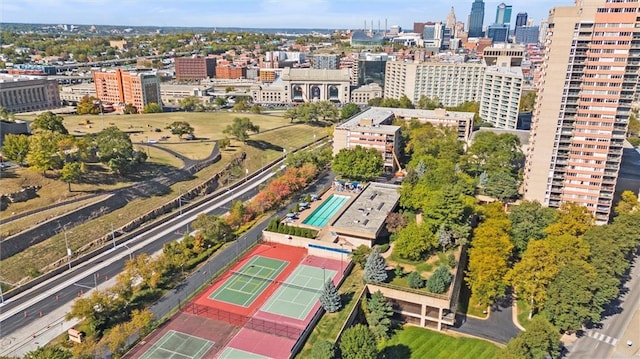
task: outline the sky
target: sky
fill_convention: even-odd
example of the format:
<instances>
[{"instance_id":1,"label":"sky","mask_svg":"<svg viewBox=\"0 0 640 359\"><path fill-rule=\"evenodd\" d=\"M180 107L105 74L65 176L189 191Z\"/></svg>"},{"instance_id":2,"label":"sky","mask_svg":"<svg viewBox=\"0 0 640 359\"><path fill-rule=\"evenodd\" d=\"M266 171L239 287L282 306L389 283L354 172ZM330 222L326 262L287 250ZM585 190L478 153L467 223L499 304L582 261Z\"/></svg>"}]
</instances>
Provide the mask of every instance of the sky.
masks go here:
<instances>
[{"instance_id":1,"label":"sky","mask_svg":"<svg viewBox=\"0 0 640 359\"><path fill-rule=\"evenodd\" d=\"M458 21L466 22L473 0L265 0L0 0L0 22L62 24L148 26L221 27L350 29L363 28L365 19L369 28L372 19L377 30L379 20L383 29L386 18L388 26L397 25L411 31L413 22L444 21L453 5ZM512 25L518 12L526 12L538 25L552 7L573 5L574 0L512 0L503 2L513 6ZM485 1L485 26L495 21L495 7L503 1Z\"/></svg>"}]
</instances>

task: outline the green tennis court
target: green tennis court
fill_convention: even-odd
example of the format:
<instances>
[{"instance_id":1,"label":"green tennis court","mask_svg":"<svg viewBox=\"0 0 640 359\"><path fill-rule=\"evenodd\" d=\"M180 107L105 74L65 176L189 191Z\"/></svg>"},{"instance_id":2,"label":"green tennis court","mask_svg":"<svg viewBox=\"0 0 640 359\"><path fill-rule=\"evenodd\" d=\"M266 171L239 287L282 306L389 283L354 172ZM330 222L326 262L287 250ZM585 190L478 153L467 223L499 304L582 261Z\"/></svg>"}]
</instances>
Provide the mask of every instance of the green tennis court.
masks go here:
<instances>
[{"instance_id":1,"label":"green tennis court","mask_svg":"<svg viewBox=\"0 0 640 359\"><path fill-rule=\"evenodd\" d=\"M214 344L214 342L187 334L170 330L157 342L142 355L140 359L201 359Z\"/></svg>"},{"instance_id":2,"label":"green tennis court","mask_svg":"<svg viewBox=\"0 0 640 359\"><path fill-rule=\"evenodd\" d=\"M351 197L347 196L333 194L328 198L305 219L302 223L312 226L323 227L342 207Z\"/></svg>"},{"instance_id":3,"label":"green tennis court","mask_svg":"<svg viewBox=\"0 0 640 359\"><path fill-rule=\"evenodd\" d=\"M255 256L236 272L232 272L232 276L221 286L210 295L209 299L221 301L240 306L246 307L250 306L253 302L263 291L278 275L288 264L289 262L260 256Z\"/></svg>"},{"instance_id":4,"label":"green tennis court","mask_svg":"<svg viewBox=\"0 0 640 359\"><path fill-rule=\"evenodd\" d=\"M268 357L256 354L233 348L227 347L218 357L218 359L271 359Z\"/></svg>"},{"instance_id":5,"label":"green tennis court","mask_svg":"<svg viewBox=\"0 0 640 359\"><path fill-rule=\"evenodd\" d=\"M263 306L261 310L267 312L301 320L305 318L319 299L325 280L333 279L337 272L332 270L316 267L304 265L300 265L286 280Z\"/></svg>"}]
</instances>

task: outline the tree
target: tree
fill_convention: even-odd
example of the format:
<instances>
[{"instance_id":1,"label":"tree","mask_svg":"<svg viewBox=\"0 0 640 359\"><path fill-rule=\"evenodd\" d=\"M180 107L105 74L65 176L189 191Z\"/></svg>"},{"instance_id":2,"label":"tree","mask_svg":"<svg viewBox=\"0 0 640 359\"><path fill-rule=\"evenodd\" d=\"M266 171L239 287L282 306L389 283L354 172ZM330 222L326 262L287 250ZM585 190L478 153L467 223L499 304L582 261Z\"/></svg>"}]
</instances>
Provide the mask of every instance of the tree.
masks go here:
<instances>
[{"instance_id":1,"label":"tree","mask_svg":"<svg viewBox=\"0 0 640 359\"><path fill-rule=\"evenodd\" d=\"M560 357L560 334L557 328L552 325L544 316L536 316L531 322L527 330L519 333L516 337L511 340L499 355L498 359L544 359L549 358L554 359Z\"/></svg>"},{"instance_id":2,"label":"tree","mask_svg":"<svg viewBox=\"0 0 640 359\"><path fill-rule=\"evenodd\" d=\"M325 282L319 299L323 308L330 313L337 312L342 306L340 297L336 288L332 280L330 279Z\"/></svg>"},{"instance_id":3,"label":"tree","mask_svg":"<svg viewBox=\"0 0 640 359\"><path fill-rule=\"evenodd\" d=\"M78 115L89 114L93 114L95 115L101 113L101 102L96 97L92 96L85 95L80 100L77 105L76 111Z\"/></svg>"},{"instance_id":4,"label":"tree","mask_svg":"<svg viewBox=\"0 0 640 359\"><path fill-rule=\"evenodd\" d=\"M584 324L598 321L600 317L600 312L601 308L594 307L592 303L594 295L592 289L592 285L596 279L596 273L593 267L585 261L573 261L560 269L557 275L549 285L548 292L548 298L544 304L544 311L552 323L562 331L570 332L574 332L582 328Z\"/></svg>"},{"instance_id":5,"label":"tree","mask_svg":"<svg viewBox=\"0 0 640 359\"><path fill-rule=\"evenodd\" d=\"M61 179L68 184L68 191L71 192L71 183L77 183L81 177L83 172L82 168L83 168L82 164L77 162L67 162L63 167L61 171Z\"/></svg>"},{"instance_id":6,"label":"tree","mask_svg":"<svg viewBox=\"0 0 640 359\"><path fill-rule=\"evenodd\" d=\"M201 213L196 218L192 225L193 228L201 232L206 239L214 243L223 243L231 240L232 229L223 218L215 215L210 215L205 213Z\"/></svg>"},{"instance_id":7,"label":"tree","mask_svg":"<svg viewBox=\"0 0 640 359\"><path fill-rule=\"evenodd\" d=\"M173 135L178 135L179 139L182 139L182 136L186 134L193 134L194 130L194 129L188 122L184 121L176 121L167 126L167 127Z\"/></svg>"},{"instance_id":8,"label":"tree","mask_svg":"<svg viewBox=\"0 0 640 359\"><path fill-rule=\"evenodd\" d=\"M357 146L352 149L343 148L335 156L332 163L332 168L334 172L349 179L358 180L367 180L381 176L383 169L383 160L381 154L376 149Z\"/></svg>"},{"instance_id":9,"label":"tree","mask_svg":"<svg viewBox=\"0 0 640 359\"><path fill-rule=\"evenodd\" d=\"M404 228L398 232L394 244L394 252L402 258L414 261L422 260L427 253L437 246L437 239L434 234L430 231L426 225L420 225L413 221Z\"/></svg>"},{"instance_id":10,"label":"tree","mask_svg":"<svg viewBox=\"0 0 640 359\"><path fill-rule=\"evenodd\" d=\"M359 106L354 103L346 103L348 104L344 105L340 111L340 118L345 120L355 115L361 111Z\"/></svg>"},{"instance_id":11,"label":"tree","mask_svg":"<svg viewBox=\"0 0 640 359\"><path fill-rule=\"evenodd\" d=\"M143 109L142 113L146 114L151 113L159 113L163 112L162 110L162 106L158 105L160 104L155 103L151 102L153 103L149 103L143 107Z\"/></svg>"},{"instance_id":12,"label":"tree","mask_svg":"<svg viewBox=\"0 0 640 359\"><path fill-rule=\"evenodd\" d=\"M61 168L62 160L58 152L58 142L62 137L63 135L49 131L42 131L30 137L29 142L29 150L26 159L32 169L37 171L41 171L46 175L46 171Z\"/></svg>"},{"instance_id":13,"label":"tree","mask_svg":"<svg viewBox=\"0 0 640 359\"><path fill-rule=\"evenodd\" d=\"M425 283L424 279L421 275L421 274L415 271L413 271L408 274L407 279L407 284L408 284L410 288L419 289L424 287Z\"/></svg>"},{"instance_id":14,"label":"tree","mask_svg":"<svg viewBox=\"0 0 640 359\"><path fill-rule=\"evenodd\" d=\"M263 108L259 104L255 104L250 107L250 112L255 114L259 114L263 112Z\"/></svg>"},{"instance_id":15,"label":"tree","mask_svg":"<svg viewBox=\"0 0 640 359\"><path fill-rule=\"evenodd\" d=\"M453 241L452 234L451 234L442 223L436 234L437 239L438 241L438 245L442 247L442 251L445 252L447 246L449 246Z\"/></svg>"},{"instance_id":16,"label":"tree","mask_svg":"<svg viewBox=\"0 0 640 359\"><path fill-rule=\"evenodd\" d=\"M224 138L218 141L218 145L220 149L224 150L225 149L231 145L231 141L229 137L225 136Z\"/></svg>"},{"instance_id":17,"label":"tree","mask_svg":"<svg viewBox=\"0 0 640 359\"><path fill-rule=\"evenodd\" d=\"M336 349L334 344L325 340L315 342L311 349L310 354L310 359L335 359L335 349Z\"/></svg>"},{"instance_id":18,"label":"tree","mask_svg":"<svg viewBox=\"0 0 640 359\"><path fill-rule=\"evenodd\" d=\"M366 326L361 324L357 324L354 326L349 328L344 331L340 341L340 346L342 357L344 359L376 359L378 354L376 344L375 337L371 330Z\"/></svg>"},{"instance_id":19,"label":"tree","mask_svg":"<svg viewBox=\"0 0 640 359\"><path fill-rule=\"evenodd\" d=\"M59 346L46 346L44 347L40 347L36 349L25 354L23 358L26 359L72 359L72 353L67 349L63 347Z\"/></svg>"},{"instance_id":20,"label":"tree","mask_svg":"<svg viewBox=\"0 0 640 359\"><path fill-rule=\"evenodd\" d=\"M385 223L387 231L392 234L397 233L408 225L408 220L406 216L400 213L393 212L388 215Z\"/></svg>"},{"instance_id":21,"label":"tree","mask_svg":"<svg viewBox=\"0 0 640 359\"><path fill-rule=\"evenodd\" d=\"M226 98L222 97L216 97L214 100L214 104L219 107L223 107L227 105L228 103Z\"/></svg>"},{"instance_id":22,"label":"tree","mask_svg":"<svg viewBox=\"0 0 640 359\"><path fill-rule=\"evenodd\" d=\"M489 177L497 173L502 172L517 175L524 165L524 155L521 150L520 141L516 135L510 134L497 134L487 131L480 131L474 137L473 143L461 158L461 168L466 172L473 176L477 176L486 171Z\"/></svg>"},{"instance_id":23,"label":"tree","mask_svg":"<svg viewBox=\"0 0 640 359\"><path fill-rule=\"evenodd\" d=\"M419 109L430 110L434 110L434 109L443 107L441 102L439 98L437 97L436 97L432 99L424 95L421 95L419 99L416 107Z\"/></svg>"},{"instance_id":24,"label":"tree","mask_svg":"<svg viewBox=\"0 0 640 359\"><path fill-rule=\"evenodd\" d=\"M399 108L403 108L412 109L414 108L414 106L409 98L405 95L403 95L398 101Z\"/></svg>"},{"instance_id":25,"label":"tree","mask_svg":"<svg viewBox=\"0 0 640 359\"><path fill-rule=\"evenodd\" d=\"M137 114L138 112L138 110L136 106L130 103L127 103L125 106L123 113L126 114Z\"/></svg>"},{"instance_id":26,"label":"tree","mask_svg":"<svg viewBox=\"0 0 640 359\"><path fill-rule=\"evenodd\" d=\"M120 130L116 127L112 126L101 131L92 137L93 141L93 145L97 148L97 153L99 161L107 166L114 172L119 174L123 174L131 170L137 165L146 161L146 153L134 150L132 143L128 135Z\"/></svg>"},{"instance_id":27,"label":"tree","mask_svg":"<svg viewBox=\"0 0 640 359\"><path fill-rule=\"evenodd\" d=\"M486 194L497 199L503 203L507 200L516 198L518 195L518 182L511 174L503 172L499 172L493 174L488 177L484 190Z\"/></svg>"},{"instance_id":28,"label":"tree","mask_svg":"<svg viewBox=\"0 0 640 359\"><path fill-rule=\"evenodd\" d=\"M248 140L249 136L247 132L259 133L260 129L258 125L254 125L249 118L244 117L242 118L234 118L233 123L229 125L224 129L223 133L228 134L234 136L238 140L244 142Z\"/></svg>"},{"instance_id":29,"label":"tree","mask_svg":"<svg viewBox=\"0 0 640 359\"><path fill-rule=\"evenodd\" d=\"M36 133L40 131L49 131L58 133L63 134L68 134L68 131L63 124L63 117L56 115L50 111L47 111L37 116L31 124L31 129Z\"/></svg>"},{"instance_id":30,"label":"tree","mask_svg":"<svg viewBox=\"0 0 640 359\"><path fill-rule=\"evenodd\" d=\"M248 107L247 102L246 100L237 100L235 104L233 105L232 110L236 112L248 111L246 110L250 107Z\"/></svg>"},{"instance_id":31,"label":"tree","mask_svg":"<svg viewBox=\"0 0 640 359\"><path fill-rule=\"evenodd\" d=\"M188 112L194 111L196 107L200 102L198 98L194 96L188 96L186 97L185 97L179 101L179 106L183 109Z\"/></svg>"},{"instance_id":32,"label":"tree","mask_svg":"<svg viewBox=\"0 0 640 359\"><path fill-rule=\"evenodd\" d=\"M371 283L381 283L387 280L386 263L385 259L381 256L378 247L374 247L370 254L368 255L366 263L364 269L364 281Z\"/></svg>"},{"instance_id":33,"label":"tree","mask_svg":"<svg viewBox=\"0 0 640 359\"><path fill-rule=\"evenodd\" d=\"M537 95L538 94L534 91L530 91L523 95L520 100L519 107L519 112L523 113L532 112L534 107Z\"/></svg>"},{"instance_id":34,"label":"tree","mask_svg":"<svg viewBox=\"0 0 640 359\"><path fill-rule=\"evenodd\" d=\"M20 165L24 165L26 159L29 152L29 137L25 135L6 134L4 140L2 148L2 153L5 158L16 163Z\"/></svg>"},{"instance_id":35,"label":"tree","mask_svg":"<svg viewBox=\"0 0 640 359\"><path fill-rule=\"evenodd\" d=\"M367 308L366 318L370 329L379 340L388 339L388 335L392 324L391 319L393 315L393 309L391 304L379 290L371 294L371 296L367 301L366 310Z\"/></svg>"},{"instance_id":36,"label":"tree","mask_svg":"<svg viewBox=\"0 0 640 359\"><path fill-rule=\"evenodd\" d=\"M511 239L514 245L515 253L517 258L521 257L522 253L526 250L529 240L538 240L546 238L545 228L555 221L555 209L544 207L537 201L523 201L518 205L511 208L508 216L512 223L511 230Z\"/></svg>"},{"instance_id":37,"label":"tree","mask_svg":"<svg viewBox=\"0 0 640 359\"><path fill-rule=\"evenodd\" d=\"M290 123L292 123L298 116L298 112L296 107L292 107L294 108L289 108L284 112L283 117L287 119L290 119Z\"/></svg>"},{"instance_id":38,"label":"tree","mask_svg":"<svg viewBox=\"0 0 640 359\"><path fill-rule=\"evenodd\" d=\"M633 191L625 191L621 193L621 197L618 203L615 208L616 215L625 214L630 213L640 207L640 202L639 204L638 199ZM6 147L6 141L5 144Z\"/></svg>"},{"instance_id":39,"label":"tree","mask_svg":"<svg viewBox=\"0 0 640 359\"><path fill-rule=\"evenodd\" d=\"M559 235L568 234L574 236L581 236L590 228L595 224L595 219L593 215L586 207L573 203L564 203L557 211L558 216L557 221L546 228L546 233L550 235L561 236Z\"/></svg>"},{"instance_id":40,"label":"tree","mask_svg":"<svg viewBox=\"0 0 640 359\"><path fill-rule=\"evenodd\" d=\"M451 274L446 266L440 266L429 278L426 283L426 287L430 292L435 293L444 293L447 291L452 279L452 275Z\"/></svg>"},{"instance_id":41,"label":"tree","mask_svg":"<svg viewBox=\"0 0 640 359\"><path fill-rule=\"evenodd\" d=\"M350 254L352 261L360 265L360 267L364 269L367 261L367 259L372 250L371 248L365 245L361 245L354 249Z\"/></svg>"}]
</instances>

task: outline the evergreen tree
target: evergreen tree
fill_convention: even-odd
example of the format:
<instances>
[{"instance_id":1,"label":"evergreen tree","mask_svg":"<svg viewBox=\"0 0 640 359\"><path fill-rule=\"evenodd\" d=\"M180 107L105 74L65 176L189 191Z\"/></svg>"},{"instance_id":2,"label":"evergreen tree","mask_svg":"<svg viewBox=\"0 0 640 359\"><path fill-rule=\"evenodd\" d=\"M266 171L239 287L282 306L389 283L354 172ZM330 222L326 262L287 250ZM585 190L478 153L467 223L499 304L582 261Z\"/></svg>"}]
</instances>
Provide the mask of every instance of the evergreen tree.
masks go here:
<instances>
[{"instance_id":1,"label":"evergreen tree","mask_svg":"<svg viewBox=\"0 0 640 359\"><path fill-rule=\"evenodd\" d=\"M371 330L378 339L387 339L389 330L391 326L391 318L393 314L393 310L391 305L380 291L377 291L372 294L370 299L367 300L367 321Z\"/></svg>"},{"instance_id":2,"label":"evergreen tree","mask_svg":"<svg viewBox=\"0 0 640 359\"><path fill-rule=\"evenodd\" d=\"M411 271L407 277L407 282L410 288L419 289L424 287L424 280L421 275L417 272L413 271L412 273Z\"/></svg>"},{"instance_id":3,"label":"evergreen tree","mask_svg":"<svg viewBox=\"0 0 640 359\"><path fill-rule=\"evenodd\" d=\"M452 280L452 276L446 266L440 266L429 278L426 283L426 286L429 291L433 293L442 293L446 292Z\"/></svg>"},{"instance_id":4,"label":"evergreen tree","mask_svg":"<svg viewBox=\"0 0 640 359\"><path fill-rule=\"evenodd\" d=\"M387 280L386 263L385 259L381 256L378 248L374 246L374 248L367 258L364 270L364 278L366 282L373 283L379 283L383 282Z\"/></svg>"},{"instance_id":5,"label":"evergreen tree","mask_svg":"<svg viewBox=\"0 0 640 359\"><path fill-rule=\"evenodd\" d=\"M336 312L342 307L341 300L336 287L331 279L328 279L325 283L319 298L323 308L330 313Z\"/></svg>"}]
</instances>

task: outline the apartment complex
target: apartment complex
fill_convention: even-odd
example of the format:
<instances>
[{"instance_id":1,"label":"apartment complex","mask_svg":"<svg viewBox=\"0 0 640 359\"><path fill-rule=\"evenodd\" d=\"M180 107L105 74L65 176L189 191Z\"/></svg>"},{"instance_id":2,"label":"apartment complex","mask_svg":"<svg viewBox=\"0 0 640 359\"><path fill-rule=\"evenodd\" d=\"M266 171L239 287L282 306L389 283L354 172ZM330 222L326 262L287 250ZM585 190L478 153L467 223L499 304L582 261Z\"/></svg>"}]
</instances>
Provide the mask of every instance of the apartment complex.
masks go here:
<instances>
[{"instance_id":1,"label":"apartment complex","mask_svg":"<svg viewBox=\"0 0 640 359\"><path fill-rule=\"evenodd\" d=\"M464 62L462 58L454 61L438 61L418 62L388 61L386 65L385 78L384 97L398 99L405 95L415 104L422 95L432 98L439 98L444 106L454 106L467 101L480 101L482 83L486 67L485 64Z\"/></svg>"},{"instance_id":2,"label":"apartment complex","mask_svg":"<svg viewBox=\"0 0 640 359\"><path fill-rule=\"evenodd\" d=\"M0 106L4 107L11 113L26 112L53 109L61 105L57 81L35 76L22 76L4 75L0 74Z\"/></svg>"},{"instance_id":3,"label":"apartment complex","mask_svg":"<svg viewBox=\"0 0 640 359\"><path fill-rule=\"evenodd\" d=\"M520 67L497 66L489 66L485 71L484 78L482 84L482 94L479 113L481 118L486 122L491 123L494 127L506 129L517 129L519 104L522 94L523 82L523 74Z\"/></svg>"},{"instance_id":4,"label":"apartment complex","mask_svg":"<svg viewBox=\"0 0 640 359\"><path fill-rule=\"evenodd\" d=\"M312 67L315 69L328 69L333 70L338 69L339 60L338 55L332 54L317 54L312 56Z\"/></svg>"},{"instance_id":5,"label":"apartment complex","mask_svg":"<svg viewBox=\"0 0 640 359\"><path fill-rule=\"evenodd\" d=\"M215 78L220 79L242 79L246 78L246 73L247 69L245 66L241 66L234 64L227 63L224 63L216 65L215 70Z\"/></svg>"},{"instance_id":6,"label":"apartment complex","mask_svg":"<svg viewBox=\"0 0 640 359\"><path fill-rule=\"evenodd\" d=\"M398 155L399 145L400 127L392 124L394 120L415 120L437 126L450 127L455 128L458 134L458 139L466 143L470 138L472 130L474 114L465 112L451 112L444 109L428 110L393 108L372 107L358 114L341 124L335 127L333 145L334 155L344 148L352 149L358 146L369 148L374 148L382 153L384 161L384 168L387 173L392 173L397 170L397 161L393 158Z\"/></svg>"},{"instance_id":7,"label":"apartment complex","mask_svg":"<svg viewBox=\"0 0 640 359\"><path fill-rule=\"evenodd\" d=\"M93 77L96 93L96 97L103 102L109 102L115 104L132 104L141 112L144 107L150 103L154 103L161 104L160 79L158 75L154 72L146 71L124 71L120 69L112 71L97 71L93 72Z\"/></svg>"},{"instance_id":8,"label":"apartment complex","mask_svg":"<svg viewBox=\"0 0 640 359\"><path fill-rule=\"evenodd\" d=\"M216 58L190 57L175 58L175 75L177 81L196 81L208 78L214 78L215 74L216 62Z\"/></svg>"},{"instance_id":9,"label":"apartment complex","mask_svg":"<svg viewBox=\"0 0 640 359\"><path fill-rule=\"evenodd\" d=\"M524 197L529 200L536 200L551 207L558 207L564 202L571 202L586 206L596 217L598 224L606 223L610 217L613 198L622 156L622 147L628 124L632 101L637 85L640 62L640 30L638 18L640 4L638 0L613 1L609 0L584 0L573 6L557 7L550 12L542 77L533 116L532 133L525 170L524 185Z\"/></svg>"}]
</instances>

